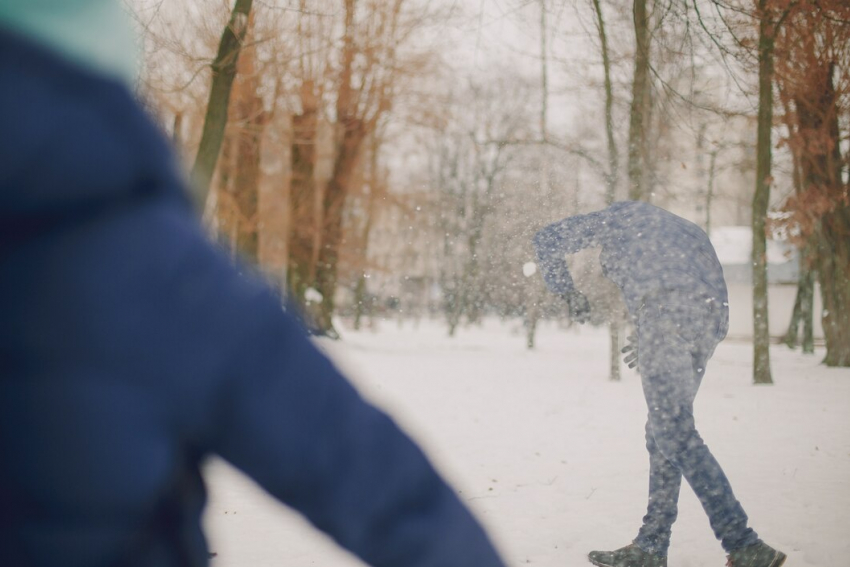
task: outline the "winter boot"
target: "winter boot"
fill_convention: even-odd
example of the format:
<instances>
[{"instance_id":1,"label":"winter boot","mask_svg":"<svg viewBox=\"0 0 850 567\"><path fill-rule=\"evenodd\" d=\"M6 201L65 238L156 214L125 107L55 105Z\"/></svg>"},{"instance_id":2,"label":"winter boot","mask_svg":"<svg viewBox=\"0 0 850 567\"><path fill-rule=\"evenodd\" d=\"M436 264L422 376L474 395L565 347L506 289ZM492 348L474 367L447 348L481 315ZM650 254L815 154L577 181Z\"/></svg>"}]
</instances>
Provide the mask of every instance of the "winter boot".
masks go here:
<instances>
[{"instance_id":1,"label":"winter boot","mask_svg":"<svg viewBox=\"0 0 850 567\"><path fill-rule=\"evenodd\" d=\"M728 556L727 567L780 567L785 562L786 554L772 548L763 542L760 542L753 545L733 551Z\"/></svg>"},{"instance_id":2,"label":"winter boot","mask_svg":"<svg viewBox=\"0 0 850 567\"><path fill-rule=\"evenodd\" d=\"M635 544L631 544L627 546L613 551L593 551L589 553L588 557L591 563L599 567L667 567L667 560L666 556L660 556L649 553L643 550Z\"/></svg>"}]
</instances>

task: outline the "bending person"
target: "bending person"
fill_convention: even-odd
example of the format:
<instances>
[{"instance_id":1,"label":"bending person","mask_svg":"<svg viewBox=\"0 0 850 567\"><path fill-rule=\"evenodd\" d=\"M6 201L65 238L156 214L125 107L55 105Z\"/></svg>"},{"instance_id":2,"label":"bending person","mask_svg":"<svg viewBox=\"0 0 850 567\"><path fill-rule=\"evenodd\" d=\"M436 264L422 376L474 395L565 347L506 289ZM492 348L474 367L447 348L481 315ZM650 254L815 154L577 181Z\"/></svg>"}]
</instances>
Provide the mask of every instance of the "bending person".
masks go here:
<instances>
[{"instance_id":1,"label":"bending person","mask_svg":"<svg viewBox=\"0 0 850 567\"><path fill-rule=\"evenodd\" d=\"M693 223L644 202L618 202L601 211L570 217L546 227L535 235L534 242L543 277L549 289L566 300L571 316L580 323L588 320L589 303L575 287L564 256L589 247L601 247L600 260L603 273L620 288L637 331L626 362L637 366L648 408L646 441L650 459L649 502L643 524L632 544L613 551L593 551L589 555L590 562L602 567L666 567L672 527L676 517L681 478L685 478L703 506L715 534L729 556L729 567L780 567L786 556L762 542L748 524L748 517L734 495L726 476L695 428L693 405L709 358L728 331L727 291L720 263L706 234Z\"/></svg>"}]
</instances>

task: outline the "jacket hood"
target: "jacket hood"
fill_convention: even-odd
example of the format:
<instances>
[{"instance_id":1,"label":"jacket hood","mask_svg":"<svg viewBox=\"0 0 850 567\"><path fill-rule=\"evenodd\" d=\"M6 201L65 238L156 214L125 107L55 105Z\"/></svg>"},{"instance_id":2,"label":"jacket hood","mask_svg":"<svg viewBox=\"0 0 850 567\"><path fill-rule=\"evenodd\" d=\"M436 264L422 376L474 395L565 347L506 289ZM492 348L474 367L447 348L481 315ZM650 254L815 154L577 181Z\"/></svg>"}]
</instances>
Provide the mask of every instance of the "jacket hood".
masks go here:
<instances>
[{"instance_id":1,"label":"jacket hood","mask_svg":"<svg viewBox=\"0 0 850 567\"><path fill-rule=\"evenodd\" d=\"M0 27L0 178L0 219L59 216L140 193L179 188L181 184L168 143L146 115L123 82L106 78L74 64Z\"/></svg>"},{"instance_id":2,"label":"jacket hood","mask_svg":"<svg viewBox=\"0 0 850 567\"><path fill-rule=\"evenodd\" d=\"M137 68L137 50L129 16L119 0L0 0L0 25L24 36L81 65L108 76L123 80L130 84L135 81Z\"/></svg>"}]
</instances>

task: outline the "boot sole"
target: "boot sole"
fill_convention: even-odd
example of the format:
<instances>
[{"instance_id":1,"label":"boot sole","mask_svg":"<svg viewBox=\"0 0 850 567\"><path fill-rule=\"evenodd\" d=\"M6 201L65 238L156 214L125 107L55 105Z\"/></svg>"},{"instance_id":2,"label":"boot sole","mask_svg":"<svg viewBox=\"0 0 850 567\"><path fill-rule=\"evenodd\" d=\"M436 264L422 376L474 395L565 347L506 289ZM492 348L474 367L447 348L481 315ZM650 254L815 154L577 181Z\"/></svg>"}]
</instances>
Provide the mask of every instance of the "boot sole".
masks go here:
<instances>
[{"instance_id":1,"label":"boot sole","mask_svg":"<svg viewBox=\"0 0 850 567\"><path fill-rule=\"evenodd\" d=\"M615 567L624 565L623 559L612 558L608 559L609 558L603 559L594 557L589 554L587 557L588 561L593 565L597 567ZM636 565L632 563L633 559L626 559L627 562L632 565ZM666 561L664 566L666 567Z\"/></svg>"},{"instance_id":2,"label":"boot sole","mask_svg":"<svg viewBox=\"0 0 850 567\"><path fill-rule=\"evenodd\" d=\"M590 559L588 559L590 563L597 567L617 567L612 564L610 563L605 563ZM774 566L772 565L769 567L778 567L782 564L778 564Z\"/></svg>"},{"instance_id":3,"label":"boot sole","mask_svg":"<svg viewBox=\"0 0 850 567\"><path fill-rule=\"evenodd\" d=\"M604 562L603 560L595 559L589 556L588 557L588 561L593 565L597 567L615 567L612 563Z\"/></svg>"},{"instance_id":4,"label":"boot sole","mask_svg":"<svg viewBox=\"0 0 850 567\"><path fill-rule=\"evenodd\" d=\"M597 567L616 567L614 564L592 559L588 557L588 561L592 564ZM774 567L779 567L780 564L778 564ZM769 567L773 567L775 566L771 566Z\"/></svg>"},{"instance_id":5,"label":"boot sole","mask_svg":"<svg viewBox=\"0 0 850 567\"><path fill-rule=\"evenodd\" d=\"M787 556L783 553L775 549L775 553L769 564L765 567L780 567L786 562Z\"/></svg>"},{"instance_id":6,"label":"boot sole","mask_svg":"<svg viewBox=\"0 0 850 567\"><path fill-rule=\"evenodd\" d=\"M784 564L787 557L784 553L777 551L775 556L773 560L768 567L780 567Z\"/></svg>"},{"instance_id":7,"label":"boot sole","mask_svg":"<svg viewBox=\"0 0 850 567\"><path fill-rule=\"evenodd\" d=\"M782 567L788 557L784 553L777 551L774 557L768 567ZM613 564L600 562L590 558L588 558L590 563L597 567L614 567Z\"/></svg>"}]
</instances>

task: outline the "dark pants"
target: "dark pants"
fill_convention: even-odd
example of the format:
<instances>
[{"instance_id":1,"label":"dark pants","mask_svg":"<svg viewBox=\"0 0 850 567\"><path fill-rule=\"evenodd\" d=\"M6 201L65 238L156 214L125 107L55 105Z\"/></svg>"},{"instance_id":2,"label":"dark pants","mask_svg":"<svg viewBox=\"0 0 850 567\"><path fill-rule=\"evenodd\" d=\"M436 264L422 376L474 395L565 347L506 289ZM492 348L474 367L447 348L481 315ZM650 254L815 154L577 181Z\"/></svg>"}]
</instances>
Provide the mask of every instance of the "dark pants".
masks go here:
<instances>
[{"instance_id":1,"label":"dark pants","mask_svg":"<svg viewBox=\"0 0 850 567\"><path fill-rule=\"evenodd\" d=\"M648 508L635 543L645 551L665 556L669 546L672 526L677 516L677 503L683 475L694 491L708 516L713 531L727 552L758 542L758 536L747 524L747 516L734 495L726 476L696 430L693 412L693 404L709 359L727 331L725 307L704 298L694 299L669 295L658 301L648 302L637 315L637 326L639 361L638 367L649 412L646 428L646 439L650 460L649 497Z\"/></svg>"}]
</instances>

